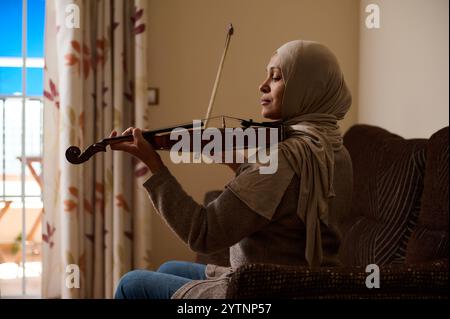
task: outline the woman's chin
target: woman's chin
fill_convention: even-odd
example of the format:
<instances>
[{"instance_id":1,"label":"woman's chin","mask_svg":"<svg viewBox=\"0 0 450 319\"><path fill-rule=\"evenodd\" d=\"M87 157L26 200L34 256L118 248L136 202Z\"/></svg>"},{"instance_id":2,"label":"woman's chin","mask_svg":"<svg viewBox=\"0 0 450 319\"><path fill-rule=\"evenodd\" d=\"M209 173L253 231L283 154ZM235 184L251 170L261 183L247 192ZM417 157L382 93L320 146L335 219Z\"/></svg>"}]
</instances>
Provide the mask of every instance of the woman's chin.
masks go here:
<instances>
[{"instance_id":1,"label":"woman's chin","mask_svg":"<svg viewBox=\"0 0 450 319\"><path fill-rule=\"evenodd\" d=\"M263 106L261 111L261 115L265 118L268 119L270 119L271 114L270 110Z\"/></svg>"},{"instance_id":2,"label":"woman's chin","mask_svg":"<svg viewBox=\"0 0 450 319\"><path fill-rule=\"evenodd\" d=\"M270 110L268 110L263 107L262 112L261 110L261 114L264 118L272 120L276 120L280 117L275 114L273 113L275 112L270 112Z\"/></svg>"}]
</instances>

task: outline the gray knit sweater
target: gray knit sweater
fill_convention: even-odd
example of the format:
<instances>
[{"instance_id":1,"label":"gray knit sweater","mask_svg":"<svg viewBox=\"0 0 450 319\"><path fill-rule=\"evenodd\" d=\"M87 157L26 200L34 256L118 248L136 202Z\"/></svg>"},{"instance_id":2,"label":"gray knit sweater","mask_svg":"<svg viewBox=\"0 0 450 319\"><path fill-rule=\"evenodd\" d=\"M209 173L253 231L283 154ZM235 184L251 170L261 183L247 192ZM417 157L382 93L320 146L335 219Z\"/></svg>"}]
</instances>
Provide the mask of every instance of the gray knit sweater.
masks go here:
<instances>
[{"instance_id":1,"label":"gray knit sweater","mask_svg":"<svg viewBox=\"0 0 450 319\"><path fill-rule=\"evenodd\" d=\"M305 256L305 226L296 214L299 190L299 177L294 174L279 206L270 220L247 207L227 186L218 198L205 207L195 202L184 190L166 167L152 176L143 184L158 214L165 220L167 224L193 251L206 254L230 247L230 268L207 265L206 272L207 280L195 280L186 284L176 291L172 298L224 298L230 276L236 268L246 263L266 263L290 265L306 265ZM323 265L338 265L337 257L341 236L338 227L338 219L349 212L352 186L352 172L351 161L347 151L344 147L340 152L335 153L335 172L334 187L336 195L330 202L330 220L328 226L321 225L323 250ZM235 175L244 174L249 164L242 164ZM272 178L278 178L276 172ZM261 196L270 196L270 194L261 194Z\"/></svg>"}]
</instances>

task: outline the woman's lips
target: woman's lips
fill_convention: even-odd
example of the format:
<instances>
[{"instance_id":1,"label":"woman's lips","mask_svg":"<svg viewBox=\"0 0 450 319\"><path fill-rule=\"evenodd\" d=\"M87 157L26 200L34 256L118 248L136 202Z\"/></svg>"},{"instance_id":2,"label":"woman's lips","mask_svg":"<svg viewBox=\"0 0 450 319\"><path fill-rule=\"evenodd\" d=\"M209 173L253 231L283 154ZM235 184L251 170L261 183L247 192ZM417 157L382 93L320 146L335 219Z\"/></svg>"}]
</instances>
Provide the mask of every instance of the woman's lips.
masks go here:
<instances>
[{"instance_id":1,"label":"woman's lips","mask_svg":"<svg viewBox=\"0 0 450 319\"><path fill-rule=\"evenodd\" d=\"M271 100L269 99L261 99L261 105L265 106L271 103Z\"/></svg>"}]
</instances>

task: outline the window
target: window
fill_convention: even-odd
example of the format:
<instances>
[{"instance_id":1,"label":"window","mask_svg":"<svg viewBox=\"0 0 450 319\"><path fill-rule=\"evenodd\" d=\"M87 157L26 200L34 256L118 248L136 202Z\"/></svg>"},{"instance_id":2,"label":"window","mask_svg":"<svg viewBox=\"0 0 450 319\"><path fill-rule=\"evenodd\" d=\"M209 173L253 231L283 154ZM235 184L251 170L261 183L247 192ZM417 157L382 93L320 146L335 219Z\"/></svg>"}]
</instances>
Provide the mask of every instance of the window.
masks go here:
<instances>
[{"instance_id":1,"label":"window","mask_svg":"<svg viewBox=\"0 0 450 319\"><path fill-rule=\"evenodd\" d=\"M0 5L0 29L9 31L0 33L0 174L1 181L0 188L0 297L22 296L35 297L40 296L41 254L41 219L43 212L41 174L43 102L42 99L43 85L45 0L1 0ZM24 64L22 44L26 38L26 58ZM22 28L26 21L26 37L22 37ZM26 17L24 22L22 16Z\"/></svg>"}]
</instances>

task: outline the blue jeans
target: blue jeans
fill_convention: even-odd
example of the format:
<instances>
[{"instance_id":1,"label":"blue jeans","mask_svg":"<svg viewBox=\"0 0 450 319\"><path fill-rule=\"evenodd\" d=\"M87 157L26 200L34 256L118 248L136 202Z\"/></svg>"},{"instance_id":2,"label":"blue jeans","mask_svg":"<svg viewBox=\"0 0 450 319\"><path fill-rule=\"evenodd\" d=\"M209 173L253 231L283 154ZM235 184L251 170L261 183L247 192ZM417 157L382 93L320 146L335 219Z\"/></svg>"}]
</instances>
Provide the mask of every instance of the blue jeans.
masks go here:
<instances>
[{"instance_id":1,"label":"blue jeans","mask_svg":"<svg viewBox=\"0 0 450 319\"><path fill-rule=\"evenodd\" d=\"M162 264L156 272L145 270L134 270L125 274L120 280L115 293L115 299L170 299L174 292L187 283L193 280L202 280L206 279L205 270L207 265L181 261L169 261Z\"/></svg>"}]
</instances>

